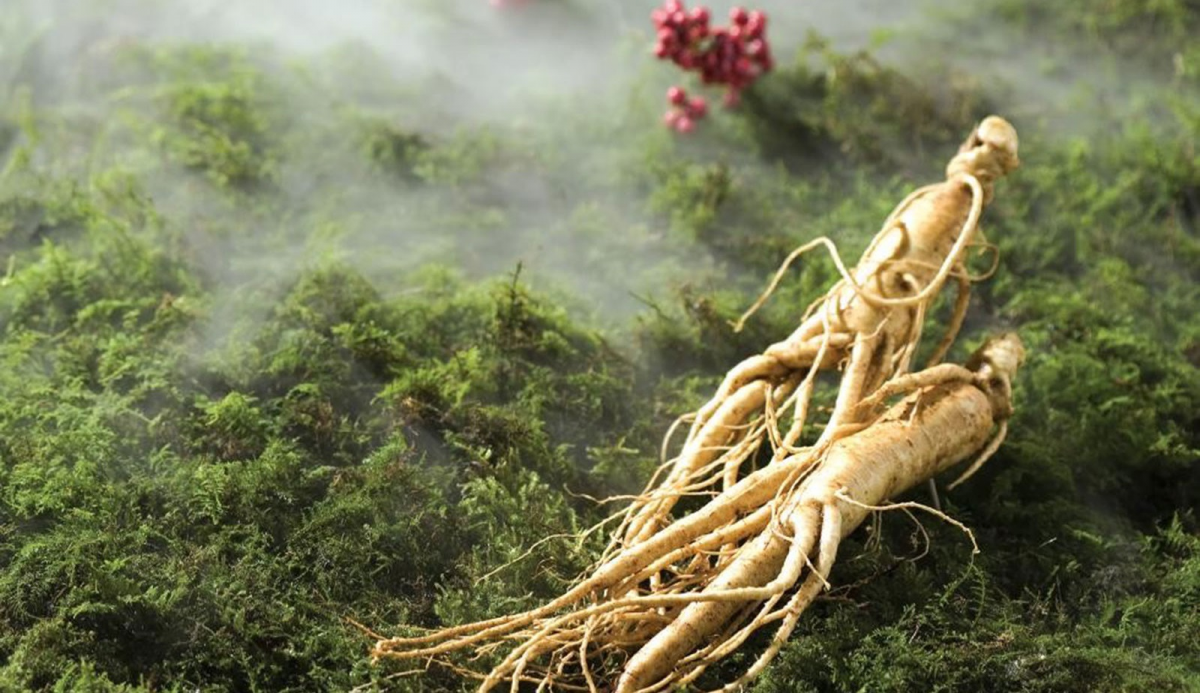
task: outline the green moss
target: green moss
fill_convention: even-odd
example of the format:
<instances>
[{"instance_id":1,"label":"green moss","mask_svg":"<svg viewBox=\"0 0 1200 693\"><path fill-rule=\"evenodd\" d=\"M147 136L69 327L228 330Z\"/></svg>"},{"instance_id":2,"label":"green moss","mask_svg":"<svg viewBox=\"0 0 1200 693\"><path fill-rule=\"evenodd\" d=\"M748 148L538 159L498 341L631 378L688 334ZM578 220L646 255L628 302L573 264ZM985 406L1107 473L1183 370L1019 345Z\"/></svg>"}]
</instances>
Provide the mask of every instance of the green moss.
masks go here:
<instances>
[{"instance_id":1,"label":"green moss","mask_svg":"<svg viewBox=\"0 0 1200 693\"><path fill-rule=\"evenodd\" d=\"M489 166L495 163L500 153L501 142L494 132L482 131L462 131L432 147L416 150L412 154L413 161L412 168L414 174L427 183L455 186L477 180Z\"/></svg>"},{"instance_id":2,"label":"green moss","mask_svg":"<svg viewBox=\"0 0 1200 693\"><path fill-rule=\"evenodd\" d=\"M994 5L998 14L1031 29L1043 31L1065 28L1091 40L1123 53L1139 56L1148 54L1160 57L1168 51L1174 51L1187 46L1190 38L1200 26L1200 15L1193 3L1183 0L1106 0L1092 6L1080 5L1043 5L1015 0L1001 0ZM1154 41L1145 41L1149 37L1154 37Z\"/></svg>"},{"instance_id":3,"label":"green moss","mask_svg":"<svg viewBox=\"0 0 1200 693\"><path fill-rule=\"evenodd\" d=\"M407 178L414 177L422 155L430 146L422 135L396 127L393 123L383 119L370 119L362 124L361 141L360 147L370 163L382 170Z\"/></svg>"},{"instance_id":4,"label":"green moss","mask_svg":"<svg viewBox=\"0 0 1200 693\"><path fill-rule=\"evenodd\" d=\"M235 51L194 48L176 52L160 52L149 59L153 69L162 71L168 81L158 91L155 99L164 112L162 123L152 129L151 138L175 163L204 173L217 187L239 189L265 185L276 179L278 167L276 141L268 108L262 74Z\"/></svg>"},{"instance_id":5,"label":"green moss","mask_svg":"<svg viewBox=\"0 0 1200 693\"><path fill-rule=\"evenodd\" d=\"M807 305L837 278L823 255L804 256L741 334L728 329L791 248L820 234L834 238L851 261L900 197L939 169L998 87L942 88L867 53L840 54L815 37L794 61L756 84L740 110L716 114L688 141L651 129L655 107L622 93L620 117L559 104L552 124L439 122L421 95L430 82L375 78L387 61L376 55L287 67L271 49L132 45L94 87L114 110L85 114L56 99L20 98L0 129L0 259L0 690L419 690L456 690L468 685L445 669L392 680L399 668L366 663L367 639L346 617L387 633L488 617L545 601L591 563L603 538L569 539L611 511L584 498L639 490L655 466L659 437L675 417L702 402L731 364L789 333ZM992 330L1018 328L1029 346L1008 442L971 483L942 498L946 510L972 527L984 552L973 560L959 530L922 516L930 545L906 518L887 514L877 535L860 532L843 544L833 584L757 686L761 690L1195 691L1200 572L1194 507L1200 497L1200 356L1197 119L1187 3L1126 3L1051 9L1006 1L1007 20L1080 41L1150 35L1181 55L1178 82L1105 139L1082 140L1018 117L1024 166L999 186L984 229L1002 253L997 276L977 286L956 360ZM448 257L475 271L518 242L538 272L485 276L414 264L410 258ZM598 326L596 306L635 287L642 308ZM760 636L704 683L745 666L767 643ZM589 299L549 286L544 267L556 265ZM374 74L340 90L332 66ZM944 303L928 319L932 332L946 316ZM586 135L604 147L567 147Z\"/></svg>"},{"instance_id":6,"label":"green moss","mask_svg":"<svg viewBox=\"0 0 1200 693\"><path fill-rule=\"evenodd\" d=\"M1009 601L996 598L977 569L968 584L956 580L949 591L920 600L928 605L913 607L912 579L929 569L900 563L900 571L875 574L854 600L870 609L847 609L844 603L829 604L824 624L813 626L787 646L778 665L755 687L760 691L791 690L820 691L847 690L896 691L917 689L937 691L1138 691L1145 690L1190 691L1197 685L1195 648L1182 643L1193 636L1196 611L1195 538L1178 518L1138 547L1113 547L1106 551L1107 564L1087 576L1090 594L1084 605L1052 593ZM1165 544L1174 547L1167 555L1161 551Z\"/></svg>"},{"instance_id":7,"label":"green moss","mask_svg":"<svg viewBox=\"0 0 1200 693\"><path fill-rule=\"evenodd\" d=\"M985 114L986 106L976 92L966 86L953 87L940 97L928 88L878 61L867 51L845 54L835 51L824 37L811 33L793 64L786 65L746 92L744 100L746 123L763 153L769 158L783 160L796 169L806 169L846 158L860 164L878 165L889 169L912 170L925 154L958 142L976 119Z\"/></svg>"}]
</instances>

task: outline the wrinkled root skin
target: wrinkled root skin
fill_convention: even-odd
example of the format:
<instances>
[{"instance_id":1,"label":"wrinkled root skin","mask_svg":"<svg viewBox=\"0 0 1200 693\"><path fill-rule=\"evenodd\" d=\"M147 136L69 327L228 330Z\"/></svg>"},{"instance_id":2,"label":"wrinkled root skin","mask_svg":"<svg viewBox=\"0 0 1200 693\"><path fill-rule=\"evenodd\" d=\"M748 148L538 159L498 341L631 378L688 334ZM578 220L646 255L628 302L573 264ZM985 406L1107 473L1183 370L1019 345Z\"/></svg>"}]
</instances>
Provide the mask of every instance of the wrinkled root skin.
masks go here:
<instances>
[{"instance_id":1,"label":"wrinkled root skin","mask_svg":"<svg viewBox=\"0 0 1200 693\"><path fill-rule=\"evenodd\" d=\"M624 550L565 595L531 612L441 631L424 637L381 639L372 652L376 658L432 659L453 664L447 655L463 650L493 651L502 642L518 643L484 678L480 690L488 690L506 681L538 683L545 689L574 690L656 691L690 683L708 667L736 649L756 630L778 623L771 643L742 677L725 687L730 691L754 678L778 652L803 612L827 582L841 540L890 499L990 447L988 442L1011 414L1011 381L1024 357L1020 339L1010 333L988 342L965 367L934 368L894 382L880 396L863 403L870 426L818 449L811 449L754 472L695 512L676 520L644 543ZM890 396L907 395L881 414L872 413ZM747 530L736 539L721 532L737 527ZM660 580L648 583L647 566Z\"/></svg>"},{"instance_id":2,"label":"wrinkled root skin","mask_svg":"<svg viewBox=\"0 0 1200 693\"><path fill-rule=\"evenodd\" d=\"M994 195L995 182L1019 166L1017 132L1002 118L990 115L971 133L946 168L946 181L917 190L894 210L852 271L808 308L804 321L790 336L734 367L709 402L696 412L682 451L670 465L666 478L633 504L610 553L638 545L669 523L671 509L685 490L695 491L716 479L707 472L711 464L726 469L720 478L727 487L736 481L738 467L769 437L763 428L754 426L768 405L795 408L794 425L774 438L776 461L792 453L804 427L811 396L811 387L801 384L793 402L773 400L771 392L787 393L802 381L809 384L819 371L840 368L842 373L838 397L821 443L830 443L843 427L858 424L859 404L889 380L907 373L920 340L923 320L947 280L954 277L959 292L949 324L929 364L933 365L945 354L961 326L968 306L970 278L965 266L965 250L974 243L981 212ZM800 248L789 261L822 241L835 254L837 249L825 238Z\"/></svg>"}]
</instances>

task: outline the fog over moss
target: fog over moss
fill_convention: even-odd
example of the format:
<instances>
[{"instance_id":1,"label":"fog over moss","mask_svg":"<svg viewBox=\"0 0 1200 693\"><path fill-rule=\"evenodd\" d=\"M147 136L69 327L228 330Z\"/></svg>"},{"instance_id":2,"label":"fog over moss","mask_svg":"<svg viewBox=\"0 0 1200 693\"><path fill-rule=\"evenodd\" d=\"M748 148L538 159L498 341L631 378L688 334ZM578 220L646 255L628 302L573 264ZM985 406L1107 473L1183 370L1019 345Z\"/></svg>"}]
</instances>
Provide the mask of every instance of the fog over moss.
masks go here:
<instances>
[{"instance_id":1,"label":"fog over moss","mask_svg":"<svg viewBox=\"0 0 1200 693\"><path fill-rule=\"evenodd\" d=\"M662 129L663 91L680 76L648 54L651 2L538 2L499 12L482 0L222 3L178 0L11 1L0 21L0 691L462 690L471 683L438 668L415 677L365 659L370 641L350 620L383 632L477 620L538 604L561 590L596 557L604 538L568 539L611 512L588 498L638 491L656 466L660 439L673 419L705 399L731 365L787 334L836 274L827 259L808 256L742 334L728 329L791 248L826 234L854 257L906 192L935 178L973 122L994 111L1020 130L1022 167L1000 185L982 228L1001 256L995 276L977 285L955 361L996 330L1017 329L1029 347L1007 443L973 480L941 498L945 510L974 529L982 555L953 527L884 514L879 543L862 531L846 540L832 585L755 688L764 691L1200 691L1200 119L1200 10L1184 0L1060 4L979 0L948 9L883 3L766 3L778 64L732 111L717 110L688 138ZM742 668L766 643L753 639L728 665ZM931 335L951 307L944 302L929 317Z\"/></svg>"}]
</instances>

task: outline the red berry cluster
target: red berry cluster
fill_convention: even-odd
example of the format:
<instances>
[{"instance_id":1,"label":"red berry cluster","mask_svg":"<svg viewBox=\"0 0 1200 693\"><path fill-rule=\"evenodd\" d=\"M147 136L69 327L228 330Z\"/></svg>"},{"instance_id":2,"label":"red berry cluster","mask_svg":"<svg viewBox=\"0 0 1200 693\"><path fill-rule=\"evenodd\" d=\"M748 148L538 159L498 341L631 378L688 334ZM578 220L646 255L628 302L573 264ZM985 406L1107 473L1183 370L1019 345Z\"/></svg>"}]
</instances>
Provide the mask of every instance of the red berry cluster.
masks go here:
<instances>
[{"instance_id":1,"label":"red berry cluster","mask_svg":"<svg viewBox=\"0 0 1200 693\"><path fill-rule=\"evenodd\" d=\"M698 71L703 84L720 84L728 87L723 100L726 106L733 106L738 102L741 92L762 74L772 69L774 64L765 34L767 19L764 13L735 6L730 13L731 24L727 27L711 27L709 9L699 6L687 11L680 0L666 0L663 6L650 13L658 34L654 54L661 59L669 59L684 70ZM681 119L693 120L699 116L669 114L664 118L678 130L683 131L678 124ZM671 96L667 98L677 105Z\"/></svg>"},{"instance_id":2,"label":"red berry cluster","mask_svg":"<svg viewBox=\"0 0 1200 693\"><path fill-rule=\"evenodd\" d=\"M681 87L671 87L667 92L667 103L671 104L671 108L663 116L663 123L670 128L686 135L696 127L696 122L708 114L708 105L703 96L694 96L689 99L686 91Z\"/></svg>"}]
</instances>

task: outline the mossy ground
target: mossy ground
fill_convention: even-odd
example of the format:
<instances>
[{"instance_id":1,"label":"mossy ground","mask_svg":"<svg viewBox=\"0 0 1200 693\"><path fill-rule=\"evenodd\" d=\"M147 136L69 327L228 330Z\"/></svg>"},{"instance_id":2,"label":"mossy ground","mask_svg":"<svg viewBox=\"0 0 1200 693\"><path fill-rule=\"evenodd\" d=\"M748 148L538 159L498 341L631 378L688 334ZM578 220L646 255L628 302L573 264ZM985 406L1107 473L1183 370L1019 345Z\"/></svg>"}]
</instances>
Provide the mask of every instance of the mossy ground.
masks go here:
<instances>
[{"instance_id":1,"label":"mossy ground","mask_svg":"<svg viewBox=\"0 0 1200 693\"><path fill-rule=\"evenodd\" d=\"M645 481L667 424L703 399L730 365L788 332L801 310L834 276L826 260L808 258L742 335L727 328L785 253L806 238L828 233L852 256L905 191L932 178L978 116L1015 109L1024 166L1000 187L985 228L1002 253L996 277L978 286L957 358L995 329L1019 329L1029 348L1008 443L977 477L942 502L974 530L984 552L973 560L959 531L927 520L928 540L902 515L884 516L880 538L861 531L842 549L833 591L813 608L757 691L1200 691L1200 268L1200 57L1194 44L1200 9L1186 1L1115 0L1075 6L996 0L950 20L1034 31L1116 64L1153 67L1152 100L1124 105L1136 116L1106 121L1082 111L1074 134L1049 109L947 74L899 70L866 54L841 54L818 37L693 138L677 141L656 126L664 67L635 68L638 78L605 96L609 111L580 111L547 95L541 121L442 124L434 83L385 73L370 52L333 50L301 65L269 46L129 41L80 48L72 83L44 79L37 67L64 56L14 14L0 24L0 168L0 690L109 691L458 690L467 684L444 670L402 679L364 659L369 642L346 618L385 632L474 620L528 606L562 590L598 548L564 538L604 515L587 497L634 491ZM587 23L584 8L547 9ZM639 47L614 59L648 63Z\"/></svg>"}]
</instances>

